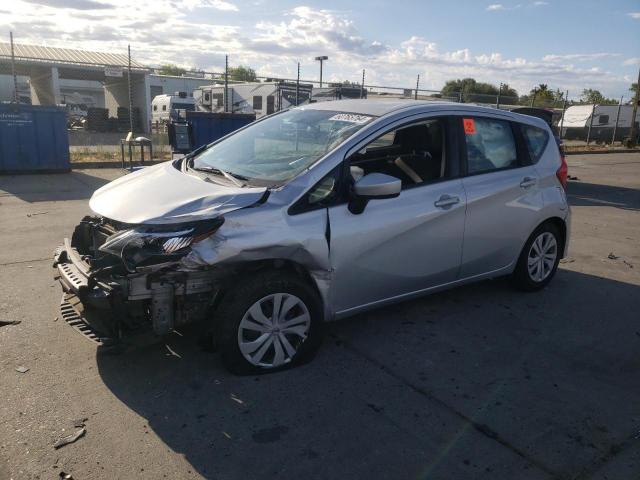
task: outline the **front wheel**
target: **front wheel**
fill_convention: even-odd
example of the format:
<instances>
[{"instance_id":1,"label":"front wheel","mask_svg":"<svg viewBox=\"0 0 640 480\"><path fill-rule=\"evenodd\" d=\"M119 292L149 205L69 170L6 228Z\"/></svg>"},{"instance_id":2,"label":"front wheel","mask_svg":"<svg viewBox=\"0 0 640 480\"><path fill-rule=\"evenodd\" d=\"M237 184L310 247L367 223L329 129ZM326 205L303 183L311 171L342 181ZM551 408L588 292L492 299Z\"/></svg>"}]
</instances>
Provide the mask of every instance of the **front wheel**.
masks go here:
<instances>
[{"instance_id":1,"label":"front wheel","mask_svg":"<svg viewBox=\"0 0 640 480\"><path fill-rule=\"evenodd\" d=\"M534 291L539 290L546 286L551 280L556 272L560 258L560 246L561 238L557 228L552 223L546 223L537 228L529 238L526 243L522 251L513 275L513 279L517 287L526 291Z\"/></svg>"},{"instance_id":2,"label":"front wheel","mask_svg":"<svg viewBox=\"0 0 640 480\"><path fill-rule=\"evenodd\" d=\"M278 370L298 364L311 358L321 343L322 331L322 312L321 303L316 292L305 282L295 276L286 274L259 273L245 280L243 285L224 297L221 305L217 312L217 321L221 322L217 342L220 348L223 363L232 373L243 374L258 373Z\"/></svg>"}]
</instances>

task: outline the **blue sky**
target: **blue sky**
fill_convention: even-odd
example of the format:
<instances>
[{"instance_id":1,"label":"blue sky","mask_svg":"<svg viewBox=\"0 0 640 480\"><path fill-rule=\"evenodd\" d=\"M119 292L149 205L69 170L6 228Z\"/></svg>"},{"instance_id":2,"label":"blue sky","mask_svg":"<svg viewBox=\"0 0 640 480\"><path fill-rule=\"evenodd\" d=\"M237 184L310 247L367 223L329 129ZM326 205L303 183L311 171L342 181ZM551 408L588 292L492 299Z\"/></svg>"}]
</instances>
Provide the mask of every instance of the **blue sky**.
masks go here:
<instances>
[{"instance_id":1,"label":"blue sky","mask_svg":"<svg viewBox=\"0 0 640 480\"><path fill-rule=\"evenodd\" d=\"M447 79L469 76L494 83L507 82L523 94L539 83L570 91L570 97L577 97L583 88L596 88L609 96L628 95L629 84L635 81L640 63L640 1L498 0L351 1L345 0L304 1L166 0L138 0L132 5L129 0L15 0L9 5L0 6L0 23L7 35L11 29L19 42L123 52L130 42L136 59L154 65L170 62L190 67L220 71L225 53L229 53L232 64L248 64L264 75L294 76L297 62L301 61L303 78L317 79L318 68L312 57L323 53L330 57L325 69L325 78L332 80L359 80L362 68L367 68L367 83L411 87L419 73L423 87L439 89Z\"/></svg>"}]
</instances>

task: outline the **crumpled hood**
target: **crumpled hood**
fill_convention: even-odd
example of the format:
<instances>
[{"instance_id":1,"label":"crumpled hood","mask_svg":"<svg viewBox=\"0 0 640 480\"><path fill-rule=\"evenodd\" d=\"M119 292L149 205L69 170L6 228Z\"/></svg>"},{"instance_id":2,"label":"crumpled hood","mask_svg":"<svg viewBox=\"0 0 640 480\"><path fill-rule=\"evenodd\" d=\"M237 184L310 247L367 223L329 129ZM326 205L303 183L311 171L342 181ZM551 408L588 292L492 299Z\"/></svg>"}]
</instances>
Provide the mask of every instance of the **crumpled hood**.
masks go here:
<instances>
[{"instance_id":1,"label":"crumpled hood","mask_svg":"<svg viewBox=\"0 0 640 480\"><path fill-rule=\"evenodd\" d=\"M90 199L89 205L95 213L116 221L133 224L171 224L213 218L228 212L252 205L260 200L267 188L240 188L220 185L206 181L199 177L181 172L173 166L171 161L154 166L145 168L120 178L98 189Z\"/></svg>"}]
</instances>

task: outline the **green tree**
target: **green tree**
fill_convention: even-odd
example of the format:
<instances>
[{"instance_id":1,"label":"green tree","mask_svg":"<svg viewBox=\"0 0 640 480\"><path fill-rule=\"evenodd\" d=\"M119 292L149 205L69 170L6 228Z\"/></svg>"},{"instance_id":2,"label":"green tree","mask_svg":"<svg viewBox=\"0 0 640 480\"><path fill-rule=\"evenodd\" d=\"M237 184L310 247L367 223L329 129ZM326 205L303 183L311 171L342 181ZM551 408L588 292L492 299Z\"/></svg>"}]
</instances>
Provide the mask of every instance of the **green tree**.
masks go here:
<instances>
[{"instance_id":1,"label":"green tree","mask_svg":"<svg viewBox=\"0 0 640 480\"><path fill-rule=\"evenodd\" d=\"M638 93L638 85L637 83L633 83L630 87L630 89L629 89L632 93L633 96L631 100L631 103L637 102L639 100Z\"/></svg>"},{"instance_id":2,"label":"green tree","mask_svg":"<svg viewBox=\"0 0 640 480\"><path fill-rule=\"evenodd\" d=\"M582 93L580 98L583 103L592 104L609 104L613 105L619 103L614 99L610 99L603 96L600 91L593 89L584 89Z\"/></svg>"},{"instance_id":3,"label":"green tree","mask_svg":"<svg viewBox=\"0 0 640 480\"><path fill-rule=\"evenodd\" d=\"M253 82L257 81L257 76L255 70L247 66L241 66L235 67L230 67L228 70L229 78L230 80L248 82Z\"/></svg>"},{"instance_id":4,"label":"green tree","mask_svg":"<svg viewBox=\"0 0 640 480\"><path fill-rule=\"evenodd\" d=\"M479 82L472 78L463 78L465 79L448 80L445 84L441 92L442 96L458 98L462 94L462 101L480 101L481 95L496 96L498 92L498 87L489 83Z\"/></svg>"},{"instance_id":5,"label":"green tree","mask_svg":"<svg viewBox=\"0 0 640 480\"><path fill-rule=\"evenodd\" d=\"M178 76L183 76L187 71L187 70L174 64L163 64L158 70L157 68L157 73L161 75Z\"/></svg>"}]
</instances>

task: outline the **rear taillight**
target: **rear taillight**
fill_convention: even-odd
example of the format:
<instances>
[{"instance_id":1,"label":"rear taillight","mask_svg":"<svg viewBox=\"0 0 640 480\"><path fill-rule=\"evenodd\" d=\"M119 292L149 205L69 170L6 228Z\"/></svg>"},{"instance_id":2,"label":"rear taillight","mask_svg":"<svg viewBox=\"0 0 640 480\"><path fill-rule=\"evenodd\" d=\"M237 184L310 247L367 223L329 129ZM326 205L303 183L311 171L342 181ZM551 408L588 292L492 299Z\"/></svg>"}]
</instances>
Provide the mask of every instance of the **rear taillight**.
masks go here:
<instances>
[{"instance_id":1,"label":"rear taillight","mask_svg":"<svg viewBox=\"0 0 640 480\"><path fill-rule=\"evenodd\" d=\"M568 173L568 164L567 166L565 155L563 151L562 146L560 146L560 152L561 164L557 171L556 170L556 175L563 188L566 190L567 189Z\"/></svg>"}]
</instances>

